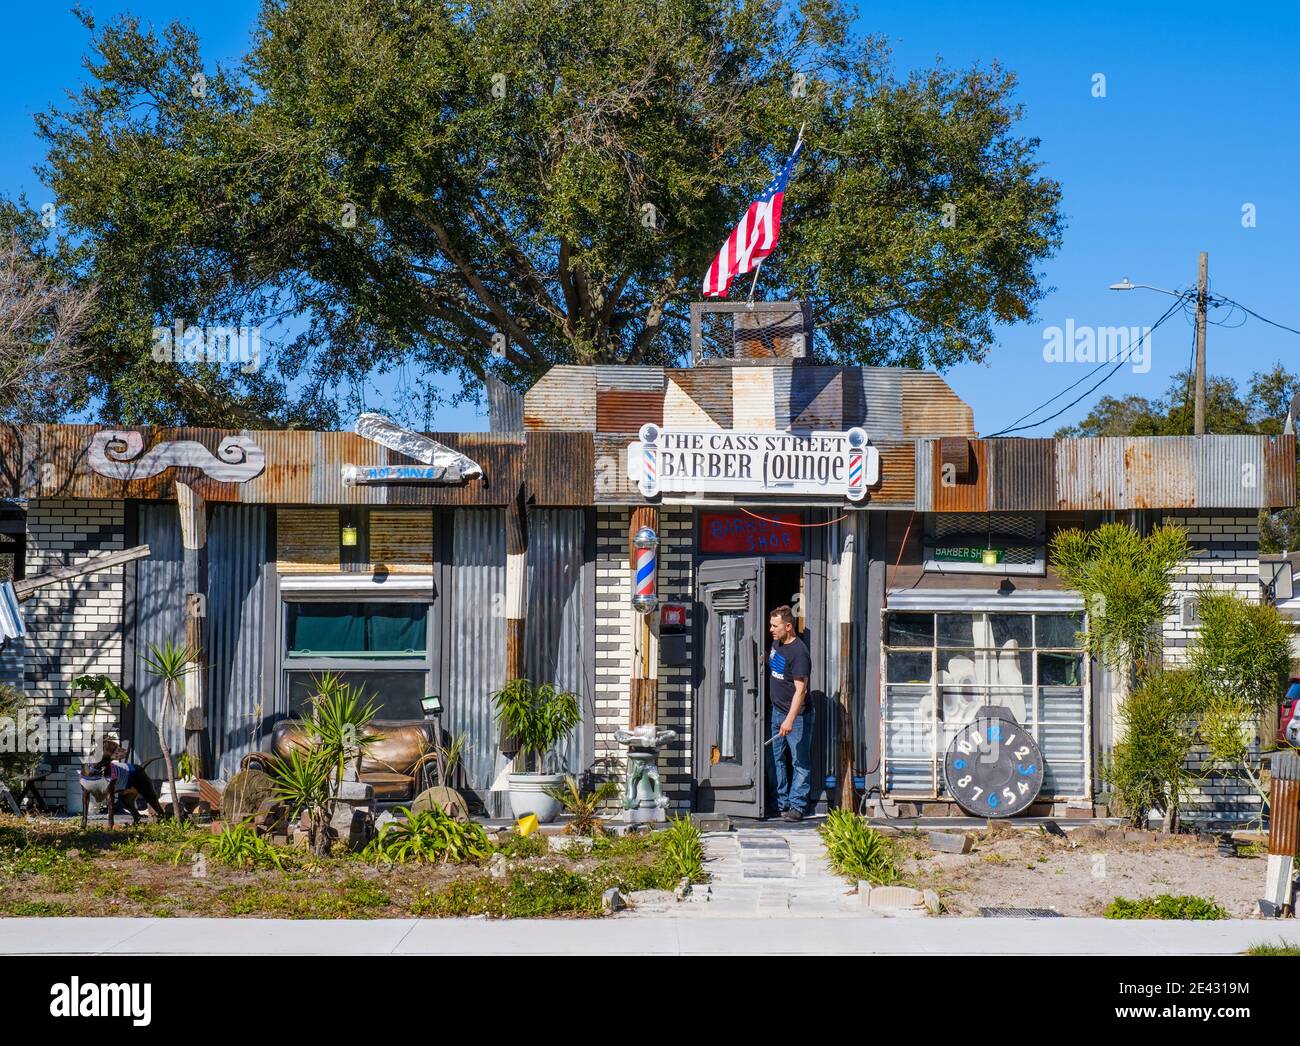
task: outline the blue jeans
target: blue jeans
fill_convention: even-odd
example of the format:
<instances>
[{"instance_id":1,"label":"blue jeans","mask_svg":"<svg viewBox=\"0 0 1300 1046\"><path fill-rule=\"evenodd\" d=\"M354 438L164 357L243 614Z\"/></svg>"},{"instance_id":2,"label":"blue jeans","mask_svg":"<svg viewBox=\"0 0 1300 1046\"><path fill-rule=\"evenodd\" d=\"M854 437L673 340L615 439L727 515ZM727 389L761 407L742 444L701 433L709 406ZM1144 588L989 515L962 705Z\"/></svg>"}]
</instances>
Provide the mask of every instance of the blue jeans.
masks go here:
<instances>
[{"instance_id":1,"label":"blue jeans","mask_svg":"<svg viewBox=\"0 0 1300 1046\"><path fill-rule=\"evenodd\" d=\"M775 769L776 799L778 811L793 808L801 812L806 812L810 789L811 770L812 716L808 711L797 716L791 733L785 737L777 736L771 746ZM778 735L787 714L772 706L769 736ZM789 752L792 774L786 769L785 754Z\"/></svg>"}]
</instances>

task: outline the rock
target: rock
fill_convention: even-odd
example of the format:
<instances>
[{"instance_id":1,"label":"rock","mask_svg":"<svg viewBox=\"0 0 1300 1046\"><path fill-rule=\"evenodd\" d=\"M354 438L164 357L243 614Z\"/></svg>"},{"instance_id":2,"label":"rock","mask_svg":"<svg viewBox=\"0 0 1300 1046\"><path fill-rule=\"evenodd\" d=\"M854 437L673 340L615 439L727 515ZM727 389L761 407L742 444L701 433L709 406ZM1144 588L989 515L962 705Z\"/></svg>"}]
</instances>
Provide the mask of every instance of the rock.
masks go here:
<instances>
[{"instance_id":1,"label":"rock","mask_svg":"<svg viewBox=\"0 0 1300 1046\"><path fill-rule=\"evenodd\" d=\"M1130 829L1124 832L1123 839L1126 842L1154 842L1158 840L1159 834L1153 831Z\"/></svg>"},{"instance_id":2,"label":"rock","mask_svg":"<svg viewBox=\"0 0 1300 1046\"><path fill-rule=\"evenodd\" d=\"M273 799L275 788L273 780L264 771L248 770L233 774L221 797L221 818L232 824L237 824L251 817L258 812L266 801Z\"/></svg>"},{"instance_id":3,"label":"rock","mask_svg":"<svg viewBox=\"0 0 1300 1046\"><path fill-rule=\"evenodd\" d=\"M938 852L961 854L969 853L973 846L973 837L968 833L954 833L934 831L928 833L928 840L931 847Z\"/></svg>"},{"instance_id":4,"label":"rock","mask_svg":"<svg viewBox=\"0 0 1300 1046\"><path fill-rule=\"evenodd\" d=\"M80 853L79 849L74 848L68 850L66 856L71 859L75 859L79 857Z\"/></svg>"},{"instance_id":5,"label":"rock","mask_svg":"<svg viewBox=\"0 0 1300 1046\"><path fill-rule=\"evenodd\" d=\"M1065 838L1066 834L1062 828L1053 820L1049 820L1045 821L1042 827L1047 834L1060 838Z\"/></svg>"},{"instance_id":6,"label":"rock","mask_svg":"<svg viewBox=\"0 0 1300 1046\"><path fill-rule=\"evenodd\" d=\"M692 884L689 878L683 877L679 882L674 890L674 896L678 902L683 901L692 892Z\"/></svg>"},{"instance_id":7,"label":"rock","mask_svg":"<svg viewBox=\"0 0 1300 1046\"><path fill-rule=\"evenodd\" d=\"M942 908L938 893L933 890L925 890L923 894L925 906L931 915L937 916L941 914Z\"/></svg>"},{"instance_id":8,"label":"rock","mask_svg":"<svg viewBox=\"0 0 1300 1046\"><path fill-rule=\"evenodd\" d=\"M550 850L563 852L572 848L589 852L593 844L593 840L590 836L546 835Z\"/></svg>"},{"instance_id":9,"label":"rock","mask_svg":"<svg viewBox=\"0 0 1300 1046\"><path fill-rule=\"evenodd\" d=\"M1271 901L1264 899L1257 900L1257 910L1259 915L1266 918L1276 918L1280 916L1282 909L1278 905Z\"/></svg>"},{"instance_id":10,"label":"rock","mask_svg":"<svg viewBox=\"0 0 1300 1046\"><path fill-rule=\"evenodd\" d=\"M465 822L469 820L468 804L462 795L451 787L435 786L423 791L415 798L410 807L412 814L417 814L436 807L458 821Z\"/></svg>"},{"instance_id":11,"label":"rock","mask_svg":"<svg viewBox=\"0 0 1300 1046\"><path fill-rule=\"evenodd\" d=\"M1108 833L1104 828L1090 826L1074 830L1071 834L1073 838L1084 841L1100 842L1106 840Z\"/></svg>"},{"instance_id":12,"label":"rock","mask_svg":"<svg viewBox=\"0 0 1300 1046\"><path fill-rule=\"evenodd\" d=\"M917 910L925 908L925 898L923 892L915 888L899 886L872 886L868 898L868 906L873 909L906 909Z\"/></svg>"},{"instance_id":13,"label":"rock","mask_svg":"<svg viewBox=\"0 0 1300 1046\"><path fill-rule=\"evenodd\" d=\"M626 899L631 906L648 911L666 911L676 900L672 891L656 889L648 889L630 892Z\"/></svg>"},{"instance_id":14,"label":"rock","mask_svg":"<svg viewBox=\"0 0 1300 1046\"><path fill-rule=\"evenodd\" d=\"M352 803L373 801L373 787L365 782L350 780L345 780L337 784L336 799Z\"/></svg>"},{"instance_id":15,"label":"rock","mask_svg":"<svg viewBox=\"0 0 1300 1046\"><path fill-rule=\"evenodd\" d=\"M382 830L385 826L393 823L398 820L397 816L390 810L385 810L376 816L374 820L374 827L377 832Z\"/></svg>"},{"instance_id":16,"label":"rock","mask_svg":"<svg viewBox=\"0 0 1300 1046\"><path fill-rule=\"evenodd\" d=\"M612 887L604 891L602 898L602 906L604 911L609 912L617 912L626 908L626 903L620 891L616 887Z\"/></svg>"},{"instance_id":17,"label":"rock","mask_svg":"<svg viewBox=\"0 0 1300 1046\"><path fill-rule=\"evenodd\" d=\"M504 878L507 872L507 861L505 855L500 852L493 853L489 861L489 875L496 879Z\"/></svg>"}]
</instances>

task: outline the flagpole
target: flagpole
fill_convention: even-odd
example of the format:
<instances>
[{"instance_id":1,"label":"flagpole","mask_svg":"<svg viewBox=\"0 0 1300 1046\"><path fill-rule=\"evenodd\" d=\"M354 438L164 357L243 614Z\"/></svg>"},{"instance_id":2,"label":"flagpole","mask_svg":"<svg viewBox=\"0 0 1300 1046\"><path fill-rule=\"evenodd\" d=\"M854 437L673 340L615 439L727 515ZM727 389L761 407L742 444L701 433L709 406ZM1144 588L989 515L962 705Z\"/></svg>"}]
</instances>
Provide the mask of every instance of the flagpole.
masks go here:
<instances>
[{"instance_id":1,"label":"flagpole","mask_svg":"<svg viewBox=\"0 0 1300 1046\"><path fill-rule=\"evenodd\" d=\"M751 286L747 300L747 305L752 308L757 279L763 263L761 258L754 270L754 276L751 282ZM802 140L803 134L806 127L806 121L800 127L795 144L791 152L797 150Z\"/></svg>"}]
</instances>

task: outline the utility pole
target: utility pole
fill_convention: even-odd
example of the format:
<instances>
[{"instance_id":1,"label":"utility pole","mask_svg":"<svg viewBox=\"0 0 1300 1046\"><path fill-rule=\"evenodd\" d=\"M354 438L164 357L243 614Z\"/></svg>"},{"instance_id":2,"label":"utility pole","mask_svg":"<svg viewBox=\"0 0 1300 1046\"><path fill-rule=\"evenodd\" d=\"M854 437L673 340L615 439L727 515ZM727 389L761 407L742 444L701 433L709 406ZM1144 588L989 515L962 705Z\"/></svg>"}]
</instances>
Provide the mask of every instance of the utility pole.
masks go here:
<instances>
[{"instance_id":1,"label":"utility pole","mask_svg":"<svg viewBox=\"0 0 1300 1046\"><path fill-rule=\"evenodd\" d=\"M1204 435L1206 430L1206 361L1205 354L1208 288L1208 252L1199 252L1198 289L1196 303L1195 399L1194 414L1194 435Z\"/></svg>"}]
</instances>

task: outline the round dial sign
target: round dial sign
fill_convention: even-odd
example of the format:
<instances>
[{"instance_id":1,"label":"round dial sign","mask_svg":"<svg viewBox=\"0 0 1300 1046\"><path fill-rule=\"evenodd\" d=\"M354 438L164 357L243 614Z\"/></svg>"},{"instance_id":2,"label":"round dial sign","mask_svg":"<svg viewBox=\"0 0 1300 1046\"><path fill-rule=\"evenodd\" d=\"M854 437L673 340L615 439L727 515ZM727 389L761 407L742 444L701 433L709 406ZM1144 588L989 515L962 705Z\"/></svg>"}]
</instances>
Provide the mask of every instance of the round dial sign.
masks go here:
<instances>
[{"instance_id":1,"label":"round dial sign","mask_svg":"<svg viewBox=\"0 0 1300 1046\"><path fill-rule=\"evenodd\" d=\"M983 706L978 710L975 720L962 729L949 746L945 760L945 779L949 792L960 807L972 815L983 817L1010 817L1022 812L1037 796L1042 787L1044 774L1041 754L1030 732L1021 726L1007 709L999 706Z\"/></svg>"}]
</instances>

